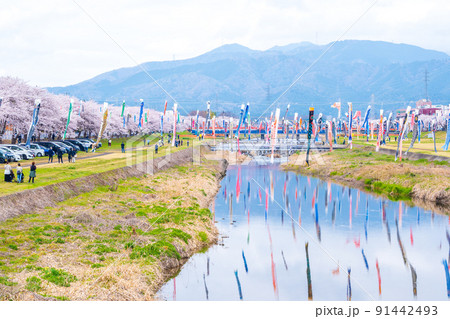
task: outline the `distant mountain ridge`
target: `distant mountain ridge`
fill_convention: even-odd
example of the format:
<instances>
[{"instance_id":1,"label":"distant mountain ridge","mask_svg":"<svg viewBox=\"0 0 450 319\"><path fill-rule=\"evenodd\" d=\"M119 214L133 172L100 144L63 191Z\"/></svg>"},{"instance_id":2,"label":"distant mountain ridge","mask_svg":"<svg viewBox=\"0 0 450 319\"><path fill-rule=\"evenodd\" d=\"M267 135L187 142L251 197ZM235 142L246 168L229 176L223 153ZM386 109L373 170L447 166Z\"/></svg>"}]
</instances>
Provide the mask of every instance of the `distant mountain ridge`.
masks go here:
<instances>
[{"instance_id":1,"label":"distant mountain ridge","mask_svg":"<svg viewBox=\"0 0 450 319\"><path fill-rule=\"evenodd\" d=\"M331 45L317 45L307 42L282 46L275 46L265 51L253 50L238 44L227 44L191 59L157 62L147 62L135 67L123 68L101 74L91 79L70 86L49 88L50 93L68 93L82 99L90 99L118 104L124 99L131 105L137 105L138 99L143 98L150 107L161 108L165 99L170 100L164 93L147 75L143 69L150 74L177 100L184 110L188 111L205 108L206 101L210 100L216 111L226 110L238 113L240 103L251 102L252 115L259 115L303 72ZM378 41L356 40L337 41L313 66L279 101L278 105L283 106L289 103L306 113L307 107L313 105L320 111L330 112L329 105L338 100L351 101L359 108L366 107L368 103L373 102L375 108L393 109L398 108L424 97L424 71L428 71L428 94L432 101L449 104L450 100L450 58L446 53L421 48L416 46Z\"/></svg>"}]
</instances>

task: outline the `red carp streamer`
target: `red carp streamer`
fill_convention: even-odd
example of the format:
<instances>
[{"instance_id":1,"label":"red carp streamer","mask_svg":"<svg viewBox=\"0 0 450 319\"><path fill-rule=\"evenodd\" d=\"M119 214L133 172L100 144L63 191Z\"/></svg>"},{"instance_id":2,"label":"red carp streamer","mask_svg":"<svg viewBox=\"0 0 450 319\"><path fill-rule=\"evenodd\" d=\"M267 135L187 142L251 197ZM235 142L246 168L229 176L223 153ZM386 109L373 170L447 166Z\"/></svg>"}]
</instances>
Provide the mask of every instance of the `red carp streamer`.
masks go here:
<instances>
[{"instance_id":1,"label":"red carp streamer","mask_svg":"<svg viewBox=\"0 0 450 319\"><path fill-rule=\"evenodd\" d=\"M259 197L260 202L261 204L262 200L261 188L259 188Z\"/></svg>"},{"instance_id":2,"label":"red carp streamer","mask_svg":"<svg viewBox=\"0 0 450 319\"><path fill-rule=\"evenodd\" d=\"M354 238L353 241L356 248L360 248L360 235L358 238Z\"/></svg>"},{"instance_id":3,"label":"red carp streamer","mask_svg":"<svg viewBox=\"0 0 450 319\"><path fill-rule=\"evenodd\" d=\"M297 200L298 195L298 191L296 187L295 192L295 200Z\"/></svg>"},{"instance_id":4,"label":"red carp streamer","mask_svg":"<svg viewBox=\"0 0 450 319\"><path fill-rule=\"evenodd\" d=\"M316 188L313 193L312 202L312 209L314 209L315 202L316 192Z\"/></svg>"},{"instance_id":5,"label":"red carp streamer","mask_svg":"<svg viewBox=\"0 0 450 319\"><path fill-rule=\"evenodd\" d=\"M414 245L413 233L412 228L411 226L410 229L410 235L411 245Z\"/></svg>"},{"instance_id":6,"label":"red carp streamer","mask_svg":"<svg viewBox=\"0 0 450 319\"><path fill-rule=\"evenodd\" d=\"M381 295L381 281L380 270L379 266L378 259L376 261L376 265L378 280L379 291L379 295Z\"/></svg>"},{"instance_id":7,"label":"red carp streamer","mask_svg":"<svg viewBox=\"0 0 450 319\"><path fill-rule=\"evenodd\" d=\"M267 214L268 211L269 195L269 193L267 187L265 190L266 195L265 198L265 208Z\"/></svg>"},{"instance_id":8,"label":"red carp streamer","mask_svg":"<svg viewBox=\"0 0 450 319\"><path fill-rule=\"evenodd\" d=\"M236 203L239 203L240 193L240 166L238 169L238 173L236 185Z\"/></svg>"},{"instance_id":9,"label":"red carp streamer","mask_svg":"<svg viewBox=\"0 0 450 319\"><path fill-rule=\"evenodd\" d=\"M273 257L273 252L272 239L271 237L269 225L267 225L267 227L269 239L271 254L271 265L272 279L274 291L276 297L278 300L278 292L277 285L276 270L275 265Z\"/></svg>"},{"instance_id":10,"label":"red carp streamer","mask_svg":"<svg viewBox=\"0 0 450 319\"><path fill-rule=\"evenodd\" d=\"M328 182L328 183L327 187L328 186L329 201L331 204L332 198L332 193L331 186L331 182Z\"/></svg>"},{"instance_id":11,"label":"red carp streamer","mask_svg":"<svg viewBox=\"0 0 450 319\"><path fill-rule=\"evenodd\" d=\"M337 268L332 270L332 274L335 275L339 275L340 271L340 269L339 264L338 264Z\"/></svg>"}]
</instances>

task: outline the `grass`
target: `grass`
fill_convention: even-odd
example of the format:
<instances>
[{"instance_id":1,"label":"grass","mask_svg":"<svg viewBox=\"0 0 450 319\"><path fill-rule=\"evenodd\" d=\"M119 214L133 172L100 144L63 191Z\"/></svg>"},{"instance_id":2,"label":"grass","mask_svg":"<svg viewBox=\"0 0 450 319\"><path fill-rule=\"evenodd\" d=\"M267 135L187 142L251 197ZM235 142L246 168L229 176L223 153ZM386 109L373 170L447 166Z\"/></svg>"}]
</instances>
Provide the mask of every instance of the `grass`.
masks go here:
<instances>
[{"instance_id":1,"label":"grass","mask_svg":"<svg viewBox=\"0 0 450 319\"><path fill-rule=\"evenodd\" d=\"M78 279L75 276L61 269L49 268L44 268L43 270L42 268L41 278L50 282L58 286L66 287L70 287L70 283L74 282Z\"/></svg>"},{"instance_id":2,"label":"grass","mask_svg":"<svg viewBox=\"0 0 450 319\"><path fill-rule=\"evenodd\" d=\"M2 284L6 286L13 286L17 285L17 283L9 281L9 278L5 276L0 276L0 284Z\"/></svg>"},{"instance_id":3,"label":"grass","mask_svg":"<svg viewBox=\"0 0 450 319\"><path fill-rule=\"evenodd\" d=\"M33 276L28 278L27 279L26 281L27 283L25 287L27 290L34 292L37 292L41 290L42 289L41 285L42 281L41 279L35 276Z\"/></svg>"},{"instance_id":4,"label":"grass","mask_svg":"<svg viewBox=\"0 0 450 319\"><path fill-rule=\"evenodd\" d=\"M208 241L208 237L206 233L202 231L201 230L198 234L198 236L202 242L206 242Z\"/></svg>"},{"instance_id":5,"label":"grass","mask_svg":"<svg viewBox=\"0 0 450 319\"><path fill-rule=\"evenodd\" d=\"M0 222L0 284L12 286L19 285L18 291L32 291L44 296L60 299L80 299L74 295L86 289L92 290L82 296L95 296L90 299L101 299L103 287L107 291L113 287L119 291L126 289L125 295L133 295L132 299L143 298L141 293L133 294L138 291L151 291L156 288L158 278L162 278L159 260L168 258L179 259L188 251L202 247L207 247L210 238L212 214L206 206L208 202L200 190L210 186L218 165L204 161L202 166L187 165L182 169L175 167L148 177L132 178L118 182L117 187L100 186L89 192L63 201L54 208L43 209L39 213L23 215ZM75 282L84 289L67 290ZM135 290L129 286L141 285L141 279L145 282L143 287ZM190 182L195 182L198 188L189 188ZM63 265L55 267L55 260L62 261ZM91 285L94 280L99 283ZM25 275L26 280L20 280Z\"/></svg>"},{"instance_id":6,"label":"grass","mask_svg":"<svg viewBox=\"0 0 450 319\"><path fill-rule=\"evenodd\" d=\"M161 240L156 242L142 247L137 245L132 249L132 253L129 255L130 259L144 258L153 257L159 258L163 256L174 257L180 260L181 256L180 255L172 243L170 243L164 240Z\"/></svg>"},{"instance_id":7,"label":"grass","mask_svg":"<svg viewBox=\"0 0 450 319\"><path fill-rule=\"evenodd\" d=\"M337 149L322 156L325 164L313 163L308 169L300 166L292 166L286 165L287 169L295 169L303 173L326 177L330 177L335 180L350 184L359 181L365 189L385 196L392 200L410 200L415 196L422 199L427 198L433 194L438 194L441 190L446 193L450 188L450 172L447 167L450 166L449 161L430 161L426 159L396 161L393 155L379 153L374 151L373 147L369 146L364 146L351 149ZM430 202L437 201L434 197L430 197Z\"/></svg>"},{"instance_id":8,"label":"grass","mask_svg":"<svg viewBox=\"0 0 450 319\"><path fill-rule=\"evenodd\" d=\"M422 132L421 136L421 140L420 144L417 139L413 147L409 152L420 153L450 157L450 152L444 151L443 152L442 147L445 142L446 132L442 131L438 131L436 134L436 145L437 153L434 152L434 146L433 139L428 137L429 132ZM374 146L376 145L376 138L367 142L365 136L358 138L353 137L353 144L357 144L367 146L367 145ZM395 149L396 151L398 142L394 140L396 139L392 135L391 141L386 140L386 145L381 146L382 148ZM403 145L402 149L404 153L409 147L411 140L412 134L410 131L407 136L408 139L403 141Z\"/></svg>"},{"instance_id":9,"label":"grass","mask_svg":"<svg viewBox=\"0 0 450 319\"><path fill-rule=\"evenodd\" d=\"M381 181L375 181L377 182L370 183L371 187L371 190L377 193L382 194L387 194L388 198L392 200L407 200L411 198L412 187L404 187L400 185L395 184L385 183Z\"/></svg>"},{"instance_id":10,"label":"grass","mask_svg":"<svg viewBox=\"0 0 450 319\"><path fill-rule=\"evenodd\" d=\"M4 195L38 187L56 184L62 182L112 170L127 166L129 163L129 150L124 154L121 153L120 145L123 139L126 143L126 139L117 138L113 140L111 147L108 147L106 138L102 140L103 146L94 153L78 152L77 162L69 164L66 160L62 165L57 163L49 164L47 158L39 158L35 159L37 167L37 176L34 184L23 183L19 184L15 183L0 183L0 194ZM151 136L140 137L132 146L137 147L139 151L134 150L130 161L135 164L148 160L147 155L150 154L154 158L162 157L170 153L177 152L187 148L186 143L176 148L166 143L163 147L159 148L158 154L154 154L154 146L160 135L158 134ZM25 176L29 176L29 168L25 166L31 165L31 160L21 162ZM152 138L152 144L144 148L143 139L147 139ZM198 145L200 142L194 138L190 143L190 147ZM0 170L3 169L4 164L0 164ZM167 140L167 134L164 135L165 143ZM12 163L14 170L17 164ZM88 156L96 156L91 158Z\"/></svg>"}]
</instances>

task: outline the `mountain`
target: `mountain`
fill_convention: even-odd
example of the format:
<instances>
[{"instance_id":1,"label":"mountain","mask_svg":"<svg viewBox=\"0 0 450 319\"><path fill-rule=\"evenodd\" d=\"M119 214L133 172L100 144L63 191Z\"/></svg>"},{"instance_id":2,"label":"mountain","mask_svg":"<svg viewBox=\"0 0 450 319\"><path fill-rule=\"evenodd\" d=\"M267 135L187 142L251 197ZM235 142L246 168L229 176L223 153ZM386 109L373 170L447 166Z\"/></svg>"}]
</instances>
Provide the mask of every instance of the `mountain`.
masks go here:
<instances>
[{"instance_id":1,"label":"mountain","mask_svg":"<svg viewBox=\"0 0 450 319\"><path fill-rule=\"evenodd\" d=\"M222 110L231 111L237 114L241 103L250 102L252 115L259 115L295 81L303 72L304 74L292 88L278 100L277 105L283 107L289 103L302 114L306 114L307 108L312 105L316 106L317 111L330 113L329 105L340 99L343 102L352 101L355 108L364 110L371 101L375 108L398 109L425 96L424 73L428 71L428 94L433 103L450 103L450 57L445 53L405 44L397 44L379 41L345 40L333 44L317 45L307 42L274 47L264 51L254 50L238 44L227 44L194 58L182 60L144 63L138 66L110 71L74 85L48 88L51 93L68 93L82 99L92 99L99 102L108 101L117 105L124 99L130 105L137 105L140 98L144 99L147 106L161 109L165 100L171 100L151 78L156 79L161 86L174 97L184 110L188 111L205 108L207 100L211 101L213 110Z\"/></svg>"}]
</instances>

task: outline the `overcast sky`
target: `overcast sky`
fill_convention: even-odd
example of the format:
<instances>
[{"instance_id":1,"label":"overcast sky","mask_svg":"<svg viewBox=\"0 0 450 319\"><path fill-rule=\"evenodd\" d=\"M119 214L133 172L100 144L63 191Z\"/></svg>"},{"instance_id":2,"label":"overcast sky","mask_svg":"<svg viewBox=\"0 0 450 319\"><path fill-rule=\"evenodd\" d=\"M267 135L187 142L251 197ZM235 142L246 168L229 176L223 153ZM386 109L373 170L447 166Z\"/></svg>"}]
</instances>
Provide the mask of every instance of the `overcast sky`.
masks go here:
<instances>
[{"instance_id":1,"label":"overcast sky","mask_svg":"<svg viewBox=\"0 0 450 319\"><path fill-rule=\"evenodd\" d=\"M134 60L140 63L149 61L182 59L196 56L227 43L238 43L254 49L264 50L276 45L282 45L304 41L325 44L335 40L370 7L374 0L257 0L253 1L235 0L202 0L196 1L166 0L157 1L135 0L57 0L0 0L0 75L18 76L32 84L43 86L62 86L77 83L109 70L136 65ZM450 6L447 0L379 0L348 32L342 39L382 40L398 43L406 43L450 53ZM102 27L132 58L125 54L98 26ZM97 26L79 6L83 8L98 24Z\"/></svg>"}]
</instances>

